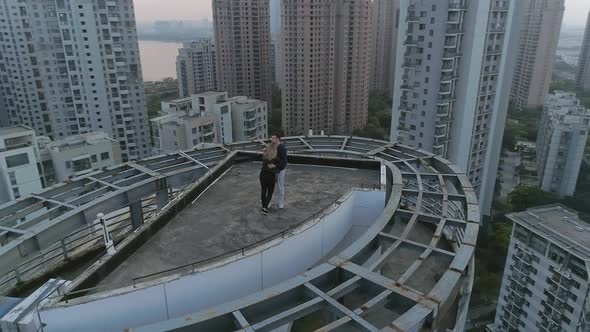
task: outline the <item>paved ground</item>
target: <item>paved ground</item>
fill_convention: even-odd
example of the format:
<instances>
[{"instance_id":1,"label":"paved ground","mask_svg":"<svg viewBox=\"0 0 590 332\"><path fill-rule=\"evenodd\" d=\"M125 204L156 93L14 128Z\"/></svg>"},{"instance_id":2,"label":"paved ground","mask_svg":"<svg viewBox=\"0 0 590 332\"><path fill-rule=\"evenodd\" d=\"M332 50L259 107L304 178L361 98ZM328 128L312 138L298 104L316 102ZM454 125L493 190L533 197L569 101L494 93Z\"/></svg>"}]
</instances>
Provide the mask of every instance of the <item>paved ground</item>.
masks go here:
<instances>
[{"instance_id":1,"label":"paved ground","mask_svg":"<svg viewBox=\"0 0 590 332\"><path fill-rule=\"evenodd\" d=\"M310 217L340 197L354 186L379 184L379 171L314 166L290 165L286 174L286 208L282 210L271 209L271 213L267 216L260 215L260 189L258 177L260 164L252 162L236 165L197 200L179 214L100 283L100 287L113 288L130 284L131 278L160 271L216 256L259 241L284 230Z\"/></svg>"}]
</instances>

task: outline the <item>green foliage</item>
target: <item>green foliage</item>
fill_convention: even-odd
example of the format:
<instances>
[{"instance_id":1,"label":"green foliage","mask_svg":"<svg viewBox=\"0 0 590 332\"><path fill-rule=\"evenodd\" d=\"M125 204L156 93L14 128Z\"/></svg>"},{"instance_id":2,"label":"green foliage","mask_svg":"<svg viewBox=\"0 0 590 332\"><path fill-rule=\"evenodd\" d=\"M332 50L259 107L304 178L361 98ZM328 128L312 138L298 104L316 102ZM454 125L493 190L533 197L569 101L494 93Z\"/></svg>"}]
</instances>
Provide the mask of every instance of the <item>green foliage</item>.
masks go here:
<instances>
[{"instance_id":1,"label":"green foliage","mask_svg":"<svg viewBox=\"0 0 590 332\"><path fill-rule=\"evenodd\" d=\"M503 142L502 144L504 149L513 150L518 140L536 141L539 123L542 115L542 109L538 108L533 108L517 109L513 107L510 107L504 133Z\"/></svg>"},{"instance_id":2,"label":"green foliage","mask_svg":"<svg viewBox=\"0 0 590 332\"><path fill-rule=\"evenodd\" d=\"M354 131L353 135L383 140L388 140L391 126L391 115L392 99L385 93L372 93L369 97L368 114L368 123L364 128Z\"/></svg>"},{"instance_id":3,"label":"green foliage","mask_svg":"<svg viewBox=\"0 0 590 332\"><path fill-rule=\"evenodd\" d=\"M548 192L544 191L538 187L517 186L513 191L509 193L508 198L513 210L517 212L524 211L529 208L544 205L551 204L559 202L559 198L553 193Z\"/></svg>"}]
</instances>

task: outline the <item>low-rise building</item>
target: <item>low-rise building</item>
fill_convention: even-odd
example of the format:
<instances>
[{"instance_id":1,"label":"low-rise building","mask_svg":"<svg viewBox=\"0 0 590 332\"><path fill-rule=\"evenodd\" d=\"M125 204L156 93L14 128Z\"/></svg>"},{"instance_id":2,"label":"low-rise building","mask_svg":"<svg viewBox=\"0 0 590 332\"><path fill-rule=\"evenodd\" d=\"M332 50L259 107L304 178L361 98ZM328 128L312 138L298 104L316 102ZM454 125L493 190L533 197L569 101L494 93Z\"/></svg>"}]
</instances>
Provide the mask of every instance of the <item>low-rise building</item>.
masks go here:
<instances>
[{"instance_id":1,"label":"low-rise building","mask_svg":"<svg viewBox=\"0 0 590 332\"><path fill-rule=\"evenodd\" d=\"M43 186L42 180L38 166L38 151L35 133L33 129L22 125L0 128L0 204L23 197L27 195L41 191Z\"/></svg>"},{"instance_id":2,"label":"low-rise building","mask_svg":"<svg viewBox=\"0 0 590 332\"><path fill-rule=\"evenodd\" d=\"M168 152L191 149L197 145L210 143L225 144L256 139L264 139L268 137L267 120L267 106L266 102L250 99L243 96L229 97L227 92L215 92L211 91L193 95L190 97L162 103L162 115L151 120L154 145L156 152Z\"/></svg>"},{"instance_id":3,"label":"low-rise building","mask_svg":"<svg viewBox=\"0 0 590 332\"><path fill-rule=\"evenodd\" d=\"M540 125L537 140L537 171L540 185L543 190L557 193L562 196L570 196L574 194L580 168L584 155L584 151L590 127L590 111L581 105L575 94L570 92L556 91L552 94L548 95Z\"/></svg>"},{"instance_id":4,"label":"low-rise building","mask_svg":"<svg viewBox=\"0 0 590 332\"><path fill-rule=\"evenodd\" d=\"M53 179L57 182L62 182L75 177L97 170L122 163L121 150L118 141L112 139L102 132L94 132L92 133L72 136L65 139L52 142L39 138L40 159L44 166L43 169L47 178ZM46 163L47 159L51 161L51 164Z\"/></svg>"},{"instance_id":5,"label":"low-rise building","mask_svg":"<svg viewBox=\"0 0 590 332\"><path fill-rule=\"evenodd\" d=\"M587 331L590 327L590 298L588 294L590 284L588 273L590 266L590 227L578 218L577 213L560 205L553 205L534 208L506 216L514 222L494 323L491 331Z\"/></svg>"}]
</instances>

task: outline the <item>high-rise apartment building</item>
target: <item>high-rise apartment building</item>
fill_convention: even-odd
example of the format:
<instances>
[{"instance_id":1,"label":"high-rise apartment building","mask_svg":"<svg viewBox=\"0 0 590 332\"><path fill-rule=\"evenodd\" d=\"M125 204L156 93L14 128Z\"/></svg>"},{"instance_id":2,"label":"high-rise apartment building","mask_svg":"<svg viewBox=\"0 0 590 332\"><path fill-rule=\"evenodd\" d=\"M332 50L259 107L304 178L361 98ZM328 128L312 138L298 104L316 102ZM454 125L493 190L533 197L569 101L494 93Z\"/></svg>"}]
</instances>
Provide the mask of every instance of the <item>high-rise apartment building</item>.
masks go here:
<instances>
[{"instance_id":1,"label":"high-rise apartment building","mask_svg":"<svg viewBox=\"0 0 590 332\"><path fill-rule=\"evenodd\" d=\"M541 0L524 0L520 40L515 66L514 77L512 83L511 100L516 108L539 107L543 105L550 86L558 41L560 33L564 11L564 0L555 0L551 1Z\"/></svg>"},{"instance_id":2,"label":"high-rise apartment building","mask_svg":"<svg viewBox=\"0 0 590 332\"><path fill-rule=\"evenodd\" d=\"M541 188L546 191L554 192L562 196L573 196L584 155L585 148L590 127L590 111L584 107L576 97L575 93L557 91L548 96L542 118L539 127L537 142L537 172Z\"/></svg>"},{"instance_id":3,"label":"high-rise apartment building","mask_svg":"<svg viewBox=\"0 0 590 332\"><path fill-rule=\"evenodd\" d=\"M32 127L38 135L45 135L55 139L96 131L103 131L121 144L123 161L141 158L149 155L147 119L133 4L132 0L69 0L5 0L0 3L0 61L1 125L23 124Z\"/></svg>"},{"instance_id":4,"label":"high-rise apartment building","mask_svg":"<svg viewBox=\"0 0 590 332\"><path fill-rule=\"evenodd\" d=\"M510 0L401 0L400 19L394 91L391 140L418 147L450 159L467 174L478 194L482 213L487 215L491 206L507 109L514 63L514 49L517 39L518 29L516 24L520 1Z\"/></svg>"},{"instance_id":5,"label":"high-rise apartment building","mask_svg":"<svg viewBox=\"0 0 590 332\"><path fill-rule=\"evenodd\" d=\"M573 331L588 331L590 327L590 298L588 294L590 283L588 272L590 268L590 229L585 222L581 221L575 212L558 205L533 208L526 211L507 215L514 223L494 323L491 330L495 332L512 331L537 331L550 332Z\"/></svg>"},{"instance_id":6,"label":"high-rise apartment building","mask_svg":"<svg viewBox=\"0 0 590 332\"><path fill-rule=\"evenodd\" d=\"M281 41L282 63L284 79L282 95L283 107L283 126L287 134L291 135L307 133L309 129L334 134L351 134L354 130L366 126L368 115L368 99L370 84L371 57L372 45L371 39L372 33L371 17L372 1L368 0L348 1L312 0L283 0L282 5L282 36Z\"/></svg>"},{"instance_id":7,"label":"high-rise apartment building","mask_svg":"<svg viewBox=\"0 0 590 332\"><path fill-rule=\"evenodd\" d=\"M590 12L589 12L583 41L581 51L579 58L578 71L576 78L577 87L586 91L590 90Z\"/></svg>"},{"instance_id":8,"label":"high-rise apartment building","mask_svg":"<svg viewBox=\"0 0 590 332\"><path fill-rule=\"evenodd\" d=\"M265 101L271 106L272 83L271 78L271 64L270 60L271 52L269 0L213 0L213 15L217 64L217 78L218 90L228 92L230 96L246 96L250 98Z\"/></svg>"},{"instance_id":9,"label":"high-rise apartment building","mask_svg":"<svg viewBox=\"0 0 590 332\"><path fill-rule=\"evenodd\" d=\"M373 3L373 45L374 49L373 60L373 64L371 72L371 90L376 91L386 92L391 96L393 95L394 75L395 69L397 41L397 36L399 21L399 0L375 0Z\"/></svg>"},{"instance_id":10,"label":"high-rise apartment building","mask_svg":"<svg viewBox=\"0 0 590 332\"><path fill-rule=\"evenodd\" d=\"M180 97L187 97L193 94L209 91L213 91L217 90L217 72L214 42L210 39L201 39L193 42L184 43L178 54L176 61L178 87Z\"/></svg>"}]
</instances>

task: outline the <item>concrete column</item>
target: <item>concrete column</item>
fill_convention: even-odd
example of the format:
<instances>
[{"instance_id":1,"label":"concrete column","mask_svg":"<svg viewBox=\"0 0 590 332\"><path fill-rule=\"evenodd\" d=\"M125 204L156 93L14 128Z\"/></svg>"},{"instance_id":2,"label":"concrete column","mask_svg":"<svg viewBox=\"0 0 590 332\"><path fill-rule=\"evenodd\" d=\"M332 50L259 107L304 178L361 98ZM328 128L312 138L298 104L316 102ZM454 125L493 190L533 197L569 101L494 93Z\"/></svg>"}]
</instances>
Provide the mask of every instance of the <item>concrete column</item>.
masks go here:
<instances>
[{"instance_id":1,"label":"concrete column","mask_svg":"<svg viewBox=\"0 0 590 332\"><path fill-rule=\"evenodd\" d=\"M137 200L132 202L131 202L129 206L130 212L131 222L134 230L140 227L144 223L143 214L141 200Z\"/></svg>"},{"instance_id":2,"label":"concrete column","mask_svg":"<svg viewBox=\"0 0 590 332\"><path fill-rule=\"evenodd\" d=\"M156 194L156 204L158 209L160 209L164 207L169 201L169 196L168 187L167 183L166 178L162 178L158 183L158 190Z\"/></svg>"}]
</instances>

